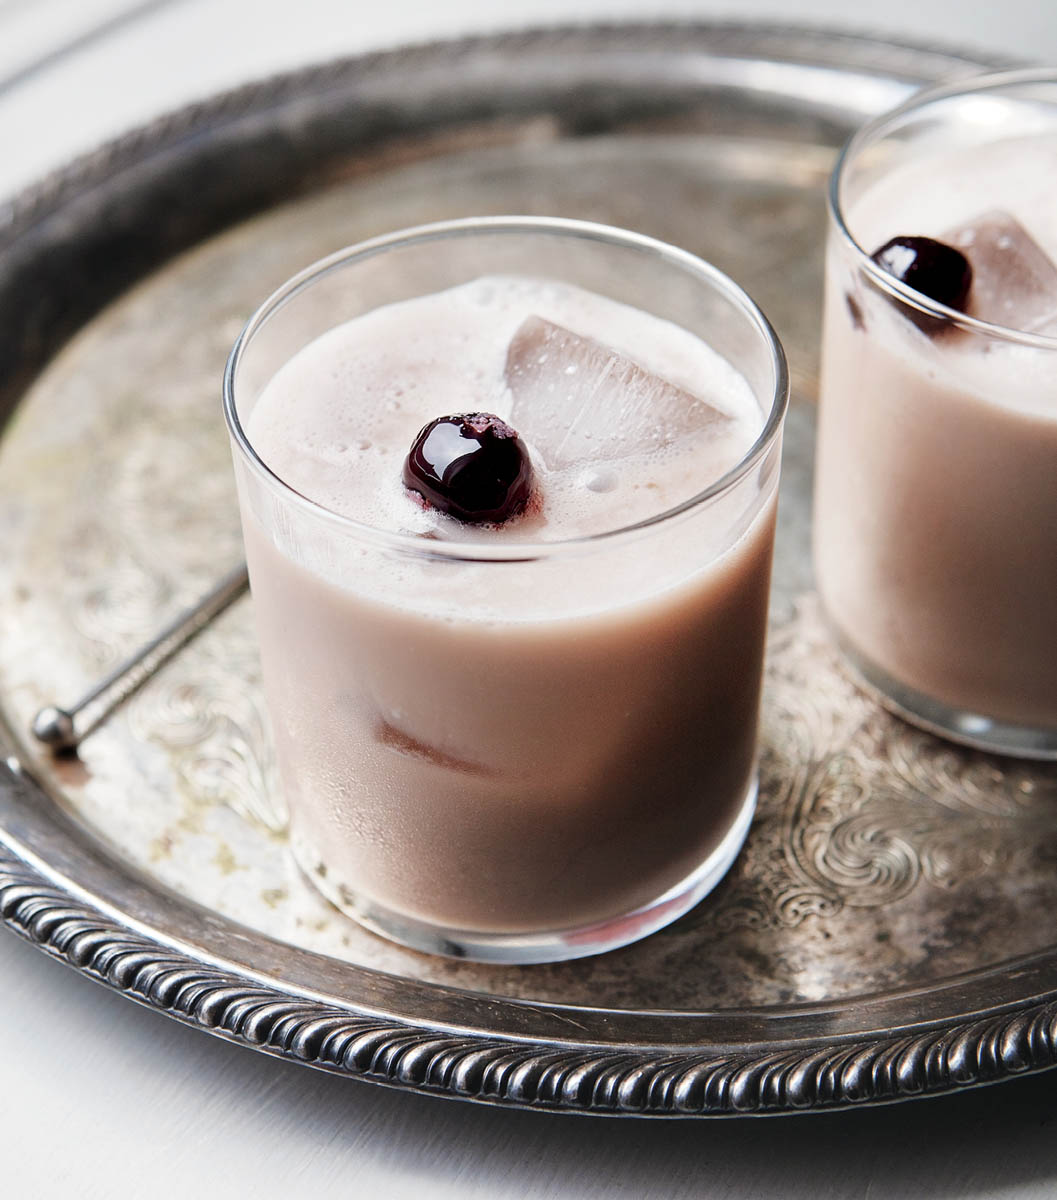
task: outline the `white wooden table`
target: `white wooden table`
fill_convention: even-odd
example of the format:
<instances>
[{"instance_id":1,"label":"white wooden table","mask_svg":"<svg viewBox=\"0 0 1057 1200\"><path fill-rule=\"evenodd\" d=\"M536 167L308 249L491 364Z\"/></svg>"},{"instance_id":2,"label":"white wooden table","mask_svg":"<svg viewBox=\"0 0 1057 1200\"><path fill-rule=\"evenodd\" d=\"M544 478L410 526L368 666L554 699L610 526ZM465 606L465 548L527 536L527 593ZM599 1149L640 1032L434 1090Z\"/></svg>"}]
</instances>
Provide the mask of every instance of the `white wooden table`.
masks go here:
<instances>
[{"instance_id":1,"label":"white wooden table","mask_svg":"<svg viewBox=\"0 0 1057 1200\"><path fill-rule=\"evenodd\" d=\"M1057 1073L917 1104L821 1116L710 1122L649 1122L500 1111L339 1080L214 1040L109 993L0 930L0 1198L41 1200L143 1197L212 1200L224 1197L450 1197L529 1198L836 1197L1057 1197ZM326 56L406 40L572 17L712 15L840 22L850 12L844 0L678 0L655 6L636 0L447 0L390 0L384 5L328 0L155 0L0 0L0 195L116 130L232 82ZM1057 7L1052 0L1003 0L1002 5L931 0L890 0L867 16L877 32L970 45L1057 62ZM108 36L93 41L90 30L109 19ZM74 53L55 61L55 51L73 42Z\"/></svg>"},{"instance_id":2,"label":"white wooden table","mask_svg":"<svg viewBox=\"0 0 1057 1200\"><path fill-rule=\"evenodd\" d=\"M178 1200L369 1197L608 1200L682 1200L693 1197L811 1200L860 1197L1039 1198L1057 1196L1057 1075L1042 1075L940 1099L856 1112L745 1120L657 1122L496 1110L338 1079L215 1040L112 994L5 933L0 938L0 1194L13 1200L113 1200L127 1197Z\"/></svg>"}]
</instances>

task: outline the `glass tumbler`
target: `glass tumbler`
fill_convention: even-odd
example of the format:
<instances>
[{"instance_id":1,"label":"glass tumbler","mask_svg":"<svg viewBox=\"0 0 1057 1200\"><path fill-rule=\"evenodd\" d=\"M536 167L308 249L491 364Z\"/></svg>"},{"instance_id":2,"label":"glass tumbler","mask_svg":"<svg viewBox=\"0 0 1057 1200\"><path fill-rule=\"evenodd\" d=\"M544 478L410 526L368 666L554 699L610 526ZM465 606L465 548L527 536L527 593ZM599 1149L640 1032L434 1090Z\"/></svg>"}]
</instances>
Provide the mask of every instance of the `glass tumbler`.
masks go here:
<instances>
[{"instance_id":1,"label":"glass tumbler","mask_svg":"<svg viewBox=\"0 0 1057 1200\"><path fill-rule=\"evenodd\" d=\"M851 665L885 705L925 729L984 750L1043 759L1057 758L1057 270L1057 210L1051 196L1057 169L1057 72L1028 70L993 75L925 92L856 133L838 161L830 192L815 509L815 566L824 609ZM967 296L952 308L881 267L874 257L891 238L928 238L960 251L973 273ZM928 263L922 286L936 293L943 280Z\"/></svg>"},{"instance_id":2,"label":"glass tumbler","mask_svg":"<svg viewBox=\"0 0 1057 1200\"><path fill-rule=\"evenodd\" d=\"M756 793L756 736L787 376L782 350L765 318L733 281L688 253L636 234L570 220L509 217L452 221L380 237L335 254L302 272L271 296L250 320L229 357L224 388L265 683L294 855L305 874L334 905L370 929L416 949L481 960L523 963L586 956L637 939L675 919L714 887L733 861L749 829ZM264 463L249 432L253 407L276 372L327 331L377 308L493 275L541 277L579 286L675 323L709 344L743 375L759 408L759 435L734 467L679 505L634 525L552 542L425 538L340 516L299 493Z\"/></svg>"}]
</instances>

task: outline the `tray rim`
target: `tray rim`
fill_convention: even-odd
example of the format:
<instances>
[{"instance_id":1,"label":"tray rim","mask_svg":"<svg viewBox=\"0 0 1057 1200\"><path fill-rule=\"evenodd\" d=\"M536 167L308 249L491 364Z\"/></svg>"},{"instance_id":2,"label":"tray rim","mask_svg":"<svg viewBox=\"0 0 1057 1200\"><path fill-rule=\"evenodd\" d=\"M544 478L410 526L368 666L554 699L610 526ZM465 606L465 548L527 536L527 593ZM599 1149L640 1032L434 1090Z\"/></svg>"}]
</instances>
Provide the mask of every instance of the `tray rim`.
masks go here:
<instances>
[{"instance_id":1,"label":"tray rim","mask_svg":"<svg viewBox=\"0 0 1057 1200\"><path fill-rule=\"evenodd\" d=\"M808 1033L801 1026L854 1007L847 1002L694 1013L596 1009L499 997L393 976L291 947L183 900L107 851L97 837L59 809L54 797L18 759L19 737L5 725L0 732L7 762L0 761L0 920L46 953L133 999L219 1036L334 1073L499 1105L638 1115L721 1115L818 1109L896 1100L994 1080L1057 1064L1057 989L1054 985L1057 947L949 979L940 985L851 998L857 1009L883 1013L886 1003L915 994L951 995L955 1009L894 1028L880 1024ZM725 43L782 43L784 60L809 66L819 45L854 48L864 72L886 59L938 58L949 68L994 67L995 60L917 44L787 26L730 22L665 22L558 27L424 44L321 64L250 83L165 115L60 168L0 207L0 248L114 169L211 123L252 112L307 86L320 89L354 71L365 77L416 61L438 63L475 51L509 54L558 43L586 48L624 42L629 50L692 42L692 49L722 57ZM190 930L224 925L228 950L245 943L268 959L302 960L364 987L357 1002L291 981L170 931L120 900L123 890L151 893ZM984 1003L983 979L1014 970L1026 981L1038 974L1037 989ZM746 1037L717 1043L701 1036L710 1020L736 1013L744 1019ZM597 1035L587 1040L569 1035L574 1013L603 1019ZM658 1038L655 1025L698 1026L690 1039ZM483 1010L475 1020L457 1019L444 1005L458 1005ZM425 1022L407 999L439 1001ZM760 1027L784 1022L786 1037L764 1036ZM402 1011L388 999L394 986L404 992ZM116 906L108 892L108 871L119 898Z\"/></svg>"}]
</instances>

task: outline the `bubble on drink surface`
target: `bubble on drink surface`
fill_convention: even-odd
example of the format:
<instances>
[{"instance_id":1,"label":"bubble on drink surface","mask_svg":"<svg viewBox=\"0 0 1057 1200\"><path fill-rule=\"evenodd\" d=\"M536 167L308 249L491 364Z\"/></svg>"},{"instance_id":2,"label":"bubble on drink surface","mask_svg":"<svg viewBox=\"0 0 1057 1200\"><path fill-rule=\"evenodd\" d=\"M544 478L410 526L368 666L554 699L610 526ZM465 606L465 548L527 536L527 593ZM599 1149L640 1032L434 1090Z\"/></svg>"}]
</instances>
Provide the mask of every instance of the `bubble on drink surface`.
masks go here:
<instances>
[{"instance_id":1,"label":"bubble on drink surface","mask_svg":"<svg viewBox=\"0 0 1057 1200\"><path fill-rule=\"evenodd\" d=\"M508 345L504 377L512 395L511 422L549 470L559 470L577 464L614 461L662 448L714 425L726 424L731 418L711 403L640 367L636 362L602 343L535 315L524 319Z\"/></svg>"},{"instance_id":2,"label":"bubble on drink surface","mask_svg":"<svg viewBox=\"0 0 1057 1200\"><path fill-rule=\"evenodd\" d=\"M972 267L973 279L967 307L969 315L984 321L1025 332L1039 331L1057 319L1057 267L1020 222L1008 212L993 209L945 233L944 239L964 252Z\"/></svg>"},{"instance_id":3,"label":"bubble on drink surface","mask_svg":"<svg viewBox=\"0 0 1057 1200\"><path fill-rule=\"evenodd\" d=\"M578 478L579 484L591 492L602 493L613 491L619 485L619 477L617 472L611 468L595 466L589 466L582 471Z\"/></svg>"}]
</instances>

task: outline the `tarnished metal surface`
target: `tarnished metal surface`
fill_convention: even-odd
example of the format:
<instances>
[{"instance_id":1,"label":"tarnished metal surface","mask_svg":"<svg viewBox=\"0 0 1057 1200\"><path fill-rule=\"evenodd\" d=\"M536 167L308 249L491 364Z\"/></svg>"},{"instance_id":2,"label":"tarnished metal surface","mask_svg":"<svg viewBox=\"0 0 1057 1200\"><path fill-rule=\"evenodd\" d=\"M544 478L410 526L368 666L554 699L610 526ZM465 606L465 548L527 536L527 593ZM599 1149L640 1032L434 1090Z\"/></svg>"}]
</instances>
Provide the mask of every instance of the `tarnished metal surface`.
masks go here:
<instances>
[{"instance_id":1,"label":"tarnished metal surface","mask_svg":"<svg viewBox=\"0 0 1057 1200\"><path fill-rule=\"evenodd\" d=\"M939 1090L1053 1062L1057 950L1043 914L1057 901L1057 770L959 751L884 714L846 677L820 621L809 575L810 488L824 184L836 147L854 122L917 82L968 69L956 56L818 35L703 28L534 35L399 53L267 84L159 124L0 214L0 313L14 314L0 343L14 416L0 443L0 696L12 751L58 803L15 772L0 778L0 912L17 930L139 998L232 1037L335 1070L499 1102L656 1113L791 1109ZM592 960L525 968L488 967L421 956L381 941L331 911L292 869L280 829L248 602L228 612L83 746L80 762L50 763L24 733L41 702L77 695L240 557L237 514L217 390L224 357L243 320L269 290L301 266L342 245L403 224L488 212L550 213L628 225L702 253L745 285L773 320L788 348L793 380L763 730L760 809L745 851L723 885L687 918L642 943ZM134 275L144 277L54 354L49 324L21 311L51 312L57 288L81 318ZM70 270L102 273L81 294L32 265L54 260L57 245ZM52 360L24 398L14 388L33 352ZM203 241L203 233L284 194L287 202ZM15 288L33 280L46 293L18 307ZM107 212L110 259L99 253L99 214ZM151 259L186 243L194 248L163 267Z\"/></svg>"}]
</instances>

